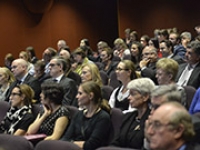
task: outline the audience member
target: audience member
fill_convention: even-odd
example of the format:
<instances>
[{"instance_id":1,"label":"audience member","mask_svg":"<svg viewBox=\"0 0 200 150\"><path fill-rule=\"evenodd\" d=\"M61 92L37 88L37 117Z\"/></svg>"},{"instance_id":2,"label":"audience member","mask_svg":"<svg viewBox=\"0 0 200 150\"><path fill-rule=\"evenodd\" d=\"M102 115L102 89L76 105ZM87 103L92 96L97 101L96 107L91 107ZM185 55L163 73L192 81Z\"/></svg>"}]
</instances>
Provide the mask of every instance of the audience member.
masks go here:
<instances>
[{"instance_id":1,"label":"audience member","mask_svg":"<svg viewBox=\"0 0 200 150\"><path fill-rule=\"evenodd\" d=\"M139 64L141 69L141 77L147 77L153 80L155 84L156 82L157 84L156 76L155 78L156 72L156 63L158 60L158 58L157 49L147 46L143 49L142 54L142 59Z\"/></svg>"},{"instance_id":2,"label":"audience member","mask_svg":"<svg viewBox=\"0 0 200 150\"><path fill-rule=\"evenodd\" d=\"M146 78L142 78L138 79L135 79L128 83L127 88L130 90L130 94L128 98L130 104L132 108L136 108L138 110L136 111L125 114L120 130L119 134L117 135L111 143L111 145L121 147L132 148L137 149L141 149L143 145L144 134L144 130L145 120L148 119L150 112L148 105L150 101L150 95L155 86L153 82L150 79Z\"/></svg>"},{"instance_id":3,"label":"audience member","mask_svg":"<svg viewBox=\"0 0 200 150\"><path fill-rule=\"evenodd\" d=\"M38 60L34 65L35 74L34 75L35 78L39 80L38 81L40 82L41 85L46 79L50 78L50 77L49 73L45 73L45 65L44 61L40 60Z\"/></svg>"},{"instance_id":4,"label":"audience member","mask_svg":"<svg viewBox=\"0 0 200 150\"><path fill-rule=\"evenodd\" d=\"M181 36L181 43L186 50L187 46L191 41L192 40L192 36L190 32L182 32L180 38Z\"/></svg>"},{"instance_id":5,"label":"audience member","mask_svg":"<svg viewBox=\"0 0 200 150\"><path fill-rule=\"evenodd\" d=\"M83 65L89 63L94 63L87 58L85 53L82 48L81 49L80 47L76 49L72 54L76 64L77 64L77 65L74 71L80 75L81 74L81 70Z\"/></svg>"},{"instance_id":6,"label":"audience member","mask_svg":"<svg viewBox=\"0 0 200 150\"><path fill-rule=\"evenodd\" d=\"M177 55L174 55L173 50L174 52L174 48L171 41L167 40L162 40L164 41L160 41L160 52L162 53L162 57L167 58L171 58L178 62L179 64L184 63L183 57L182 59L181 56Z\"/></svg>"},{"instance_id":7,"label":"audience member","mask_svg":"<svg viewBox=\"0 0 200 150\"><path fill-rule=\"evenodd\" d=\"M6 67L11 70L11 66L13 59L14 61L14 56L10 53L8 53L5 55L4 62L5 67Z\"/></svg>"},{"instance_id":8,"label":"audience member","mask_svg":"<svg viewBox=\"0 0 200 150\"><path fill-rule=\"evenodd\" d=\"M29 86L25 84L21 84L14 87L10 95L11 108L10 109L7 113L3 121L1 122L0 127L0 133L4 133L16 135L25 135L28 129L29 125L33 122L34 118L34 117L31 111L31 102L34 96L34 92Z\"/></svg>"},{"instance_id":9,"label":"audience member","mask_svg":"<svg viewBox=\"0 0 200 150\"><path fill-rule=\"evenodd\" d=\"M123 57L129 58L131 56L130 51L125 43L121 38L117 38L114 42L114 53L113 51L114 56L116 56L120 58L122 60L125 58Z\"/></svg>"},{"instance_id":10,"label":"audience member","mask_svg":"<svg viewBox=\"0 0 200 150\"><path fill-rule=\"evenodd\" d=\"M38 60L37 56L36 58L35 50L32 46L28 46L26 49L26 51L30 59L30 62L33 64L35 64Z\"/></svg>"},{"instance_id":11,"label":"audience member","mask_svg":"<svg viewBox=\"0 0 200 150\"><path fill-rule=\"evenodd\" d=\"M22 84L26 84L30 86L34 91L35 95L34 96L34 100L35 98L36 102L39 102L39 96L41 91L41 87L39 81L28 73L28 65L27 61L26 61L23 59L17 59L12 62L11 70L16 79L16 81L11 84L9 91L10 91L9 94L12 90L14 86L24 83Z\"/></svg>"},{"instance_id":12,"label":"audience member","mask_svg":"<svg viewBox=\"0 0 200 150\"><path fill-rule=\"evenodd\" d=\"M198 41L193 41L188 45L187 50L185 55L186 63L180 65L176 80L178 85L184 86L188 85L192 86L197 89L200 85L200 77L199 79L200 73L200 42Z\"/></svg>"},{"instance_id":13,"label":"audience member","mask_svg":"<svg viewBox=\"0 0 200 150\"><path fill-rule=\"evenodd\" d=\"M106 145L109 135L110 128L111 126L111 122L109 112L110 114L110 108L108 104L103 100L101 98L101 89L99 85L93 81L89 81L89 82L82 83L79 87L79 88L77 96L79 106L86 109L79 111L73 119L67 131L62 139L63 140L72 141L72 142L80 147L80 149L87 150L93 150L99 147Z\"/></svg>"},{"instance_id":14,"label":"audience member","mask_svg":"<svg viewBox=\"0 0 200 150\"><path fill-rule=\"evenodd\" d=\"M147 46L150 39L148 35L143 35L142 37L141 35L140 42L141 43L143 47Z\"/></svg>"},{"instance_id":15,"label":"audience member","mask_svg":"<svg viewBox=\"0 0 200 150\"><path fill-rule=\"evenodd\" d=\"M109 47L107 43L108 42L103 41L99 41L97 44L98 58L97 56L96 62L101 62L101 60L100 55L103 49Z\"/></svg>"},{"instance_id":16,"label":"audience member","mask_svg":"<svg viewBox=\"0 0 200 150\"><path fill-rule=\"evenodd\" d=\"M57 49L59 54L61 52L59 51L63 48L68 47L69 48L67 45L66 41L62 39L60 40L58 40L57 45Z\"/></svg>"},{"instance_id":17,"label":"audience member","mask_svg":"<svg viewBox=\"0 0 200 150\"><path fill-rule=\"evenodd\" d=\"M161 29L158 34L158 40L159 42L163 40L168 40L169 38L169 34L167 30L165 29Z\"/></svg>"},{"instance_id":18,"label":"audience member","mask_svg":"<svg viewBox=\"0 0 200 150\"><path fill-rule=\"evenodd\" d=\"M123 39L126 44L128 47L129 49L130 47L129 48L130 45L130 41L131 43L130 38L131 29L130 28L126 28L124 31L125 38Z\"/></svg>"},{"instance_id":19,"label":"audience member","mask_svg":"<svg viewBox=\"0 0 200 150\"><path fill-rule=\"evenodd\" d=\"M9 99L9 90L10 86L15 80L15 79L12 73L8 68L4 67L3 67L1 68L0 69L0 101L4 101L8 99Z\"/></svg>"},{"instance_id":20,"label":"audience member","mask_svg":"<svg viewBox=\"0 0 200 150\"><path fill-rule=\"evenodd\" d=\"M49 66L50 74L51 78L46 80L45 83L57 82L58 83L63 87L64 91L64 95L62 103L65 105L71 105L73 102L77 93L77 87L75 81L71 79L66 77L65 74L67 67L67 65L66 60L61 57L55 57L50 61Z\"/></svg>"},{"instance_id":21,"label":"audience member","mask_svg":"<svg viewBox=\"0 0 200 150\"><path fill-rule=\"evenodd\" d=\"M30 135L38 133L46 134L48 136L44 139L47 140L59 140L65 131L69 123L69 117L68 119L69 114L68 110L63 106L62 107L62 102L64 94L64 92L63 88L56 83L50 83L52 84L46 83L48 84L43 83L45 84L42 84L42 91L40 95L41 102L44 110L40 113L38 115L34 122L30 125L28 129L27 134Z\"/></svg>"},{"instance_id":22,"label":"audience member","mask_svg":"<svg viewBox=\"0 0 200 150\"><path fill-rule=\"evenodd\" d=\"M179 55L183 60L185 58L185 54L186 50L181 44L181 39L179 33L175 32L171 32L169 36L169 40L171 41L174 48L174 52L173 50L174 55Z\"/></svg>"},{"instance_id":23,"label":"audience member","mask_svg":"<svg viewBox=\"0 0 200 150\"><path fill-rule=\"evenodd\" d=\"M195 134L191 118L189 114L185 108L180 104L176 102L168 102L163 104L157 109L155 111L152 115L146 127L146 129L148 136L150 144L150 149L153 150L161 149L164 150L173 150L180 149L191 150L195 150L200 149L200 146L195 144L191 144L193 137Z\"/></svg>"},{"instance_id":24,"label":"audience member","mask_svg":"<svg viewBox=\"0 0 200 150\"><path fill-rule=\"evenodd\" d=\"M128 110L132 110L129 104L129 102L128 97L130 93L128 88L127 90L127 86L130 81L137 78L136 72L135 71L135 67L132 61L128 60L123 60L121 61L120 61L116 69L117 78L122 84L113 91L110 97L109 103L112 108L115 107L120 109L125 112Z\"/></svg>"},{"instance_id":25,"label":"audience member","mask_svg":"<svg viewBox=\"0 0 200 150\"><path fill-rule=\"evenodd\" d=\"M23 60L27 61L28 66L28 70L29 74L33 76L35 72L34 71L34 66L31 62L30 64L30 59L27 52L25 51L21 51L19 54L19 58L21 59L25 59Z\"/></svg>"}]
</instances>

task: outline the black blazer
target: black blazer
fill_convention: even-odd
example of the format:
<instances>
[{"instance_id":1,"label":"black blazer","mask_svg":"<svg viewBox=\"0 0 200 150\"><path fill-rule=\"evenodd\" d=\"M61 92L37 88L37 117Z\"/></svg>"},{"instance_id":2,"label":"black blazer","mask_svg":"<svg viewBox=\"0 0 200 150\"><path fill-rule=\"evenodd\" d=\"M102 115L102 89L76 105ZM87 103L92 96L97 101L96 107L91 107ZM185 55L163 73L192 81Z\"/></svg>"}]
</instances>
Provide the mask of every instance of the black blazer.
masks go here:
<instances>
[{"instance_id":1,"label":"black blazer","mask_svg":"<svg viewBox=\"0 0 200 150\"><path fill-rule=\"evenodd\" d=\"M41 86L39 81L37 81L39 80L35 78L31 75L29 73L23 82L23 84L27 84L28 85L34 90L35 94L34 99L38 101L36 102L39 102L41 90ZM16 85L17 85L18 81L17 80L13 82L10 86L8 97L7 97L6 101L9 101L9 97L11 92Z\"/></svg>"},{"instance_id":2,"label":"black blazer","mask_svg":"<svg viewBox=\"0 0 200 150\"><path fill-rule=\"evenodd\" d=\"M65 95L64 93L63 104L66 105L71 105L73 102L76 96L77 92L77 86L74 80L71 79L66 77L64 74L59 83L63 88L64 90ZM44 83L49 82L54 82L53 79L54 78L49 78L51 79L46 79L48 80L44 81Z\"/></svg>"},{"instance_id":3,"label":"black blazer","mask_svg":"<svg viewBox=\"0 0 200 150\"><path fill-rule=\"evenodd\" d=\"M192 86L197 89L200 87L200 62L194 69L191 75L187 84L187 86ZM176 82L178 81L183 71L187 65L187 63L183 63L185 64L181 64L179 67L179 70L176 78Z\"/></svg>"},{"instance_id":4,"label":"black blazer","mask_svg":"<svg viewBox=\"0 0 200 150\"><path fill-rule=\"evenodd\" d=\"M137 121L136 117L138 116L138 112L136 111L125 114L122 124L120 128L120 132L119 132L111 143L111 145L119 147L130 148L141 149L143 145L144 133L144 129L146 118L147 120L150 113L150 109L147 109L147 110L143 116L142 117L140 121Z\"/></svg>"}]
</instances>

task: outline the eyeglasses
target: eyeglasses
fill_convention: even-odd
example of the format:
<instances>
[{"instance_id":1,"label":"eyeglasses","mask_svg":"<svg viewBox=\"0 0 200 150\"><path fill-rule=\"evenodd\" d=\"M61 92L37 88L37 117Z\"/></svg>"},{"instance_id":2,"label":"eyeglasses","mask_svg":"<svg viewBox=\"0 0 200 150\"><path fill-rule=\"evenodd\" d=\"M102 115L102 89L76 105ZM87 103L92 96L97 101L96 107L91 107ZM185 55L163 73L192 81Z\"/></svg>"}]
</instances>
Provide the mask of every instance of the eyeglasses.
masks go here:
<instances>
[{"instance_id":1,"label":"eyeglasses","mask_svg":"<svg viewBox=\"0 0 200 150\"><path fill-rule=\"evenodd\" d=\"M22 93L17 93L13 92L9 95L12 96L20 96L21 94Z\"/></svg>"},{"instance_id":2,"label":"eyeglasses","mask_svg":"<svg viewBox=\"0 0 200 150\"><path fill-rule=\"evenodd\" d=\"M118 71L122 71L122 70L126 71L130 70L128 69L117 68L114 70Z\"/></svg>"},{"instance_id":3,"label":"eyeglasses","mask_svg":"<svg viewBox=\"0 0 200 150\"><path fill-rule=\"evenodd\" d=\"M164 124L159 121L149 121L148 125L147 123L147 128L152 127L153 130L158 130L162 128L163 127L165 127L173 124L170 123Z\"/></svg>"}]
</instances>

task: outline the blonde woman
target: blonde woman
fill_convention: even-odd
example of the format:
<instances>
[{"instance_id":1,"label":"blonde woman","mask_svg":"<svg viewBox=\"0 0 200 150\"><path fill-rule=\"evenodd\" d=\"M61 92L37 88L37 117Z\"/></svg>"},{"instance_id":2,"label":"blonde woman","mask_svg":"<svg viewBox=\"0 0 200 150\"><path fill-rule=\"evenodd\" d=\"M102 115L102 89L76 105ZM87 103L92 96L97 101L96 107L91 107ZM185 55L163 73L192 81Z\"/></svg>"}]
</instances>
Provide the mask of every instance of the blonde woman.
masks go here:
<instances>
[{"instance_id":1,"label":"blonde woman","mask_svg":"<svg viewBox=\"0 0 200 150\"><path fill-rule=\"evenodd\" d=\"M0 101L3 101L10 98L8 98L9 96L9 89L11 84L15 79L12 73L8 68L4 67L0 68Z\"/></svg>"}]
</instances>

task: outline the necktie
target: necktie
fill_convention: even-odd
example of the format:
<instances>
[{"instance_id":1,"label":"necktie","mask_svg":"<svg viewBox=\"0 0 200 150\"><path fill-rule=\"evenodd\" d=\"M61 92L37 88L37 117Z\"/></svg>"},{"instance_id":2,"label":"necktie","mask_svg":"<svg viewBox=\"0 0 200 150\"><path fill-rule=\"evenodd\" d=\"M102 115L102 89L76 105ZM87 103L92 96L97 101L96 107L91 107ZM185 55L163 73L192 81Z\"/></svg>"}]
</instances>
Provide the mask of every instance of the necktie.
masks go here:
<instances>
[{"instance_id":1,"label":"necktie","mask_svg":"<svg viewBox=\"0 0 200 150\"><path fill-rule=\"evenodd\" d=\"M53 82L57 83L58 80L57 79L53 79Z\"/></svg>"}]
</instances>

